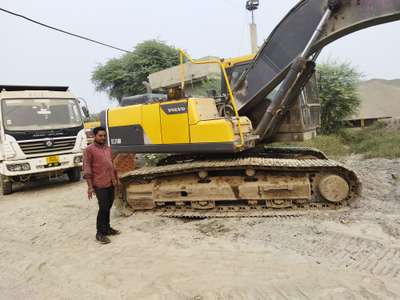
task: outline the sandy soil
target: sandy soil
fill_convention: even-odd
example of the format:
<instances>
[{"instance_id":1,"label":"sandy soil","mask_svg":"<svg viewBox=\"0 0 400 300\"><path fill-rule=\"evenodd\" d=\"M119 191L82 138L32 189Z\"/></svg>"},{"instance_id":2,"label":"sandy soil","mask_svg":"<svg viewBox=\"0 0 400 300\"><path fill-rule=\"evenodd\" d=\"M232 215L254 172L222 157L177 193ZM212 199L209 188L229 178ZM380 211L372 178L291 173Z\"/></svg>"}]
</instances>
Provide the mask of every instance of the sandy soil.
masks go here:
<instances>
[{"instance_id":1,"label":"sandy soil","mask_svg":"<svg viewBox=\"0 0 400 300\"><path fill-rule=\"evenodd\" d=\"M64 182L27 188L0 200L0 299L230 299L400 299L400 160L366 160L349 159L346 163L360 172L364 185L364 194L359 208L337 213L322 213L299 218L285 219L224 219L187 222L159 217L149 214L138 214L130 218L114 217L111 223L124 233L112 239L111 245L100 245L94 242L96 202L85 199L85 183L70 184Z\"/></svg>"}]
</instances>

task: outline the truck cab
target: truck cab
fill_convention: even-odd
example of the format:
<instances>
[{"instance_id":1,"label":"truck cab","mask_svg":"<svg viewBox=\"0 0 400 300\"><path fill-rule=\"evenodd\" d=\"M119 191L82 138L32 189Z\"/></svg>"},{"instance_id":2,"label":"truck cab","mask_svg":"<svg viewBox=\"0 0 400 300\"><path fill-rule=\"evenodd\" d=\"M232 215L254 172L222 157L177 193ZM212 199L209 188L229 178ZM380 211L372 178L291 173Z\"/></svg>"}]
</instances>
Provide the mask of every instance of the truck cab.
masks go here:
<instances>
[{"instance_id":1,"label":"truck cab","mask_svg":"<svg viewBox=\"0 0 400 300\"><path fill-rule=\"evenodd\" d=\"M43 177L56 177L66 173L71 181L79 181L81 177L81 171L83 158L82 151L87 147L87 140L84 128L84 119L88 109L83 109L79 100L70 92L68 87L11 86L0 86L0 166L1 186L0 191L4 194L11 194L13 183L18 182L25 182Z\"/></svg>"}]
</instances>

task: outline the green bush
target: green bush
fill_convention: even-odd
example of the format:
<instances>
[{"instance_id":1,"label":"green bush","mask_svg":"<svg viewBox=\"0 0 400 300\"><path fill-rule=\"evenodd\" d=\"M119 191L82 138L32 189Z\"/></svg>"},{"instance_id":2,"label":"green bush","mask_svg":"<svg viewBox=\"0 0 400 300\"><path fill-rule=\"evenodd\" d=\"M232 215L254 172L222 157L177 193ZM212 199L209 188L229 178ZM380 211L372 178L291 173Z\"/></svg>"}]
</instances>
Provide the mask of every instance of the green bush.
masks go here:
<instances>
[{"instance_id":1,"label":"green bush","mask_svg":"<svg viewBox=\"0 0 400 300\"><path fill-rule=\"evenodd\" d=\"M344 120L356 112L360 104L360 100L357 91L357 86L362 75L353 67L349 63L328 62L326 63L319 64L317 68L319 76L318 83L318 90L321 103L321 132L325 134L331 134L343 127Z\"/></svg>"}]
</instances>

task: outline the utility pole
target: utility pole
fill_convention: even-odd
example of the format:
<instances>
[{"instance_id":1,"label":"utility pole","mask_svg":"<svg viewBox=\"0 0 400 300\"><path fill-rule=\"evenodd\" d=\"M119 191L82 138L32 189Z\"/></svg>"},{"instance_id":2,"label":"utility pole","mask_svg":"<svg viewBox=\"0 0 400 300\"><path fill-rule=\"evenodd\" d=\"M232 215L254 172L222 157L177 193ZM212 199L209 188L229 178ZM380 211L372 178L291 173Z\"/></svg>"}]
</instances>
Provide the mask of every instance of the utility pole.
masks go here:
<instances>
[{"instance_id":1,"label":"utility pole","mask_svg":"<svg viewBox=\"0 0 400 300\"><path fill-rule=\"evenodd\" d=\"M255 22L254 13L254 11L258 9L259 7L259 0L247 0L246 5L246 9L251 12L252 21L250 25L250 31L251 45L251 49L254 54L258 52L258 45L257 30L257 26Z\"/></svg>"}]
</instances>

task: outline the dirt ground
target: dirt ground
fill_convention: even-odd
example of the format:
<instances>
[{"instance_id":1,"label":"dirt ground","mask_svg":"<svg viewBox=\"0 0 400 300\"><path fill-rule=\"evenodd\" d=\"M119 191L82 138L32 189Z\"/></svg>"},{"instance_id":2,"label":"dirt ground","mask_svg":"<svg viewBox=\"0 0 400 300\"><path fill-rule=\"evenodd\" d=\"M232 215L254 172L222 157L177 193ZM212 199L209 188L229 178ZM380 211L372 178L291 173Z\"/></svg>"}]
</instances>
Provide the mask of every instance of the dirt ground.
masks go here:
<instances>
[{"instance_id":1,"label":"dirt ground","mask_svg":"<svg viewBox=\"0 0 400 300\"><path fill-rule=\"evenodd\" d=\"M400 160L386 160L378 159L362 161L351 157L346 163L359 172L364 184L364 194L359 208L335 213L320 213L299 218L249 219L217 219L192 222L158 217L151 214L138 214L128 218L112 217L112 225L124 232L120 236L112 238L112 245L100 245L94 241L96 202L85 199L85 182L74 184L64 182L41 184L21 190L0 200L0 299L241 299L400 299Z\"/></svg>"}]
</instances>

